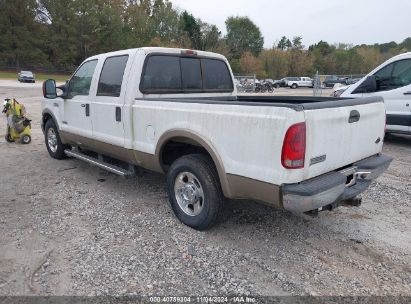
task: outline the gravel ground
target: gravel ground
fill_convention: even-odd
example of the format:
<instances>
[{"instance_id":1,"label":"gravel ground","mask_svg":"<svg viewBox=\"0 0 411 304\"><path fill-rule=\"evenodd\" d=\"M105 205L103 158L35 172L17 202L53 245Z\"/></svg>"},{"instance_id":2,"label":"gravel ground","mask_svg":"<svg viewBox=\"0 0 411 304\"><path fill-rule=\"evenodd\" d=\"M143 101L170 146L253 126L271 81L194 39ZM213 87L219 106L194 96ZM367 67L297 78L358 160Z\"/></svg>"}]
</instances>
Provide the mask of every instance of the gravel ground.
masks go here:
<instances>
[{"instance_id":1,"label":"gravel ground","mask_svg":"<svg viewBox=\"0 0 411 304\"><path fill-rule=\"evenodd\" d=\"M261 295L322 295L326 296L399 295L411 296L411 136L392 136L387 141L383 152L396 158L388 171L373 184L363 197L363 205L358 208L340 208L333 212L325 212L314 218L269 208L252 202L236 201L228 202L223 221L209 232L197 232L179 223L171 212L166 195L164 176L146 172L133 179L126 180L74 159L58 161L48 157L40 127L40 84L21 85L13 81L0 81L0 98L15 97L24 103L33 121L33 143L26 145L5 143L3 134L0 139L0 295L222 295L226 294ZM5 119L0 119L0 130L5 130Z\"/></svg>"}]
</instances>

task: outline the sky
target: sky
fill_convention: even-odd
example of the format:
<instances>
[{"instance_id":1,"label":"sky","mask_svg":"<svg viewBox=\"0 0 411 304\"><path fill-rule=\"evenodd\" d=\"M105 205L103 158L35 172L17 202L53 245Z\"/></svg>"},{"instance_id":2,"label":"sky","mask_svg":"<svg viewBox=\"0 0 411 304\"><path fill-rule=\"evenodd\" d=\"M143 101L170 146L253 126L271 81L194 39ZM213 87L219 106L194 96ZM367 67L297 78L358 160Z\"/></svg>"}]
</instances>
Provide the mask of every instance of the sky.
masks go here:
<instances>
[{"instance_id":1,"label":"sky","mask_svg":"<svg viewBox=\"0 0 411 304\"><path fill-rule=\"evenodd\" d=\"M393 41L398 43L411 36L411 0L293 0L192 0L171 0L174 7L188 11L196 17L208 23L217 25L221 32L226 34L225 21L229 16L248 16L260 29L264 38L266 49L270 47L283 36L290 38L297 36L303 36L303 44L307 47L322 40L331 43L366 44L383 43Z\"/></svg>"}]
</instances>

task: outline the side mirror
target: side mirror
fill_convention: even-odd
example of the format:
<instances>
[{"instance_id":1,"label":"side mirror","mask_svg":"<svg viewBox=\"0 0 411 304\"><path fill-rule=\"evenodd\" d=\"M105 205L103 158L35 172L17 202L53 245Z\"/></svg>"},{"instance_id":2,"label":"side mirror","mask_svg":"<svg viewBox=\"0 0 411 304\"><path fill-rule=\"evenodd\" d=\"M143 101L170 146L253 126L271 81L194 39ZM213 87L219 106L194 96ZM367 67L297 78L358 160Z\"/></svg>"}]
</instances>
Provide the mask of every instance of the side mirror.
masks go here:
<instances>
[{"instance_id":1,"label":"side mirror","mask_svg":"<svg viewBox=\"0 0 411 304\"><path fill-rule=\"evenodd\" d=\"M364 79L364 80L359 86L356 91L357 91L360 93L369 93L376 92L377 90L377 81L375 76L368 76L368 77Z\"/></svg>"},{"instance_id":2,"label":"side mirror","mask_svg":"<svg viewBox=\"0 0 411 304\"><path fill-rule=\"evenodd\" d=\"M49 79L43 82L43 94L44 98L52 99L57 98L56 85L56 84L55 80Z\"/></svg>"}]
</instances>

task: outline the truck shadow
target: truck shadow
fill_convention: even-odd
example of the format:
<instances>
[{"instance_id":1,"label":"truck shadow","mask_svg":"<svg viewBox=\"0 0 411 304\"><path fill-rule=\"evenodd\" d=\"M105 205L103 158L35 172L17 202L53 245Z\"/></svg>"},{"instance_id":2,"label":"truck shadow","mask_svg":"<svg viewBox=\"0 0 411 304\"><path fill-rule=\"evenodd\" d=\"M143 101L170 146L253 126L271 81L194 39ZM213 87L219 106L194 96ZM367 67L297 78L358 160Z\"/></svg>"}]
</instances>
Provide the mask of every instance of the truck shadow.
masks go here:
<instances>
[{"instance_id":1,"label":"truck shadow","mask_svg":"<svg viewBox=\"0 0 411 304\"><path fill-rule=\"evenodd\" d=\"M384 141L384 142L388 144L392 144L398 146L407 147L411 147L411 135L395 134L389 134L385 136Z\"/></svg>"}]
</instances>

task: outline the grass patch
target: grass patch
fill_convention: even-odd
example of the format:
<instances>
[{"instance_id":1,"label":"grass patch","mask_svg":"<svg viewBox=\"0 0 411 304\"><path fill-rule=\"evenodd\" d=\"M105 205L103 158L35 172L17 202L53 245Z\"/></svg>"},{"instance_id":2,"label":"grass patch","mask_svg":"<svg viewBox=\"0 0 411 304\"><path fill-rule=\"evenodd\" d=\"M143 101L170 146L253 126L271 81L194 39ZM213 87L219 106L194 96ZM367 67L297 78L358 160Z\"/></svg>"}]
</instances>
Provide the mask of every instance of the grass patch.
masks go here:
<instances>
[{"instance_id":1,"label":"grass patch","mask_svg":"<svg viewBox=\"0 0 411 304\"><path fill-rule=\"evenodd\" d=\"M69 75L57 74L38 73L34 73L35 75L35 80L38 81L43 81L49 79L53 79L57 81L58 82L63 82L71 77ZM13 79L17 80L17 74L16 72L4 71L0 71L0 79Z\"/></svg>"}]
</instances>

